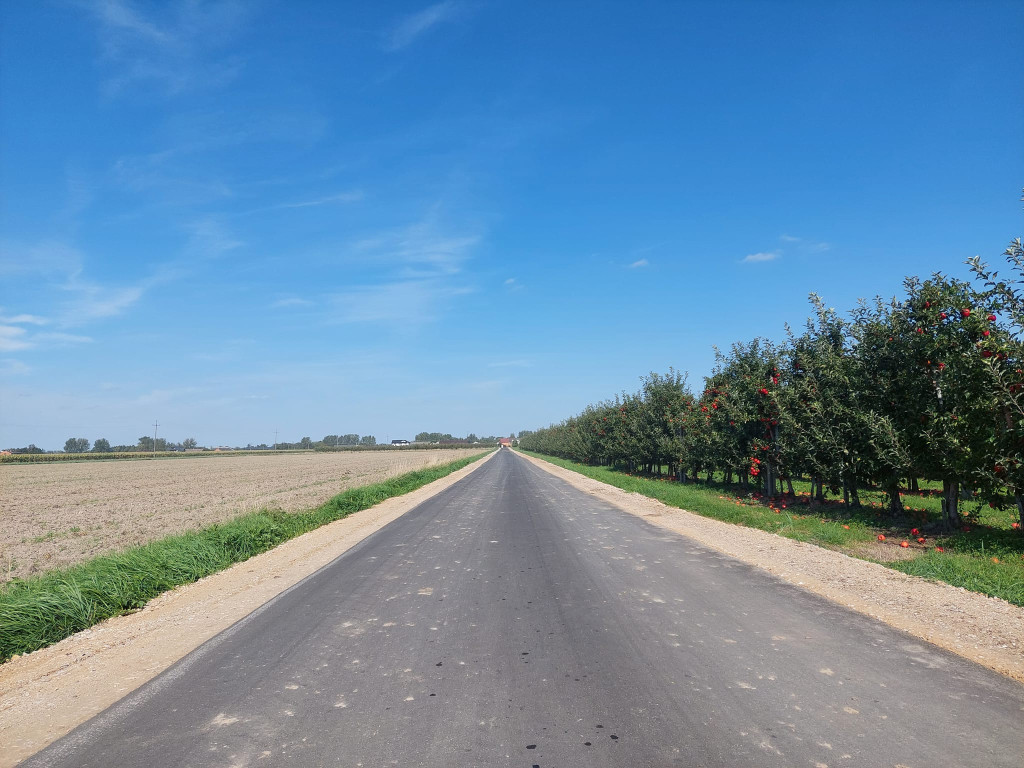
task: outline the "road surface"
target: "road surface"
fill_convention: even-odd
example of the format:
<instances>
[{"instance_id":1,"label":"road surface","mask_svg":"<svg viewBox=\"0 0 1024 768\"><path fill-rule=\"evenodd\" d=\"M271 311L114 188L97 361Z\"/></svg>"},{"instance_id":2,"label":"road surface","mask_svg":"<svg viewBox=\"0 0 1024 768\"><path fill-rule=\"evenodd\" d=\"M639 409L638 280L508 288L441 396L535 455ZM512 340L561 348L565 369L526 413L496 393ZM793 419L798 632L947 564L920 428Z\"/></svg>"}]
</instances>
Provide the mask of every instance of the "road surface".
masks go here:
<instances>
[{"instance_id":1,"label":"road surface","mask_svg":"<svg viewBox=\"0 0 1024 768\"><path fill-rule=\"evenodd\" d=\"M477 471L371 536L343 556L204 645L162 675L25 763L30 766L196 766L516 766L546 768L576 766L959 766L1024 766L1024 686L657 527L580 492L505 449Z\"/></svg>"}]
</instances>

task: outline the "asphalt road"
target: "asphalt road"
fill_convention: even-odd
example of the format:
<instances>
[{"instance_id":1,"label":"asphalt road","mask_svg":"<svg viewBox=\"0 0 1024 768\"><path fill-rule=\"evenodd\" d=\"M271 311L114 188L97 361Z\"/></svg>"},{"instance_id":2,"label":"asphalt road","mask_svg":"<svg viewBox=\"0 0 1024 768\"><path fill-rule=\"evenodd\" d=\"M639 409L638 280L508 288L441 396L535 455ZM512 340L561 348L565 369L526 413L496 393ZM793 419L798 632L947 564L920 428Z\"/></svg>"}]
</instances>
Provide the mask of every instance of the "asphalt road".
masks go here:
<instances>
[{"instance_id":1,"label":"asphalt road","mask_svg":"<svg viewBox=\"0 0 1024 768\"><path fill-rule=\"evenodd\" d=\"M556 766L1013 766L1024 766L1024 687L587 496L505 450L473 474L376 533L335 561L209 642L145 686L27 762L29 766L516 766L549 768Z\"/></svg>"}]
</instances>

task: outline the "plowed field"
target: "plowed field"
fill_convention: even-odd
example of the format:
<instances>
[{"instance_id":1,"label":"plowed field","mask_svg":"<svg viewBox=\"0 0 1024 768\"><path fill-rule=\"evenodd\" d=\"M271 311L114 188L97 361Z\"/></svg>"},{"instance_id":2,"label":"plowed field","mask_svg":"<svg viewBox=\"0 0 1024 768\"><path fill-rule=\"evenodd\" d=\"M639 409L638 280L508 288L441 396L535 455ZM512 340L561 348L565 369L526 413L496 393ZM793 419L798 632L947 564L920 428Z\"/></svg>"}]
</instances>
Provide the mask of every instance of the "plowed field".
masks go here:
<instances>
[{"instance_id":1,"label":"plowed field","mask_svg":"<svg viewBox=\"0 0 1024 768\"><path fill-rule=\"evenodd\" d=\"M0 582L79 562L98 554L151 541L172 534L199 528L260 508L277 508L289 511L312 508L348 488L373 483L420 468L446 463L468 454L464 449L286 454L144 461L119 461L0 466Z\"/></svg>"}]
</instances>

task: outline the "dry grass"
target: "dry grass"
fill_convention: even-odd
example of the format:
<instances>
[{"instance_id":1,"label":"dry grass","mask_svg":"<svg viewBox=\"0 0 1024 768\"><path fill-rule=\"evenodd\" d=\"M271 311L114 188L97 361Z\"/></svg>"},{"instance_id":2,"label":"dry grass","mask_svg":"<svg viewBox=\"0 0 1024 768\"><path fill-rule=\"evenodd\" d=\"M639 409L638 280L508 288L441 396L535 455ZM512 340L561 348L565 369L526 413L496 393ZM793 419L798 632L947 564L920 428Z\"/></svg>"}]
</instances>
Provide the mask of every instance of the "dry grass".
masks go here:
<instances>
[{"instance_id":1,"label":"dry grass","mask_svg":"<svg viewBox=\"0 0 1024 768\"><path fill-rule=\"evenodd\" d=\"M468 454L462 449L440 449L403 452L306 453L290 455L250 456L144 461L129 461L0 466L0 583L60 566L70 565L103 553L152 541L170 534L197 529L262 507L294 511L312 508L348 488L378 482L403 473L448 462Z\"/></svg>"}]
</instances>

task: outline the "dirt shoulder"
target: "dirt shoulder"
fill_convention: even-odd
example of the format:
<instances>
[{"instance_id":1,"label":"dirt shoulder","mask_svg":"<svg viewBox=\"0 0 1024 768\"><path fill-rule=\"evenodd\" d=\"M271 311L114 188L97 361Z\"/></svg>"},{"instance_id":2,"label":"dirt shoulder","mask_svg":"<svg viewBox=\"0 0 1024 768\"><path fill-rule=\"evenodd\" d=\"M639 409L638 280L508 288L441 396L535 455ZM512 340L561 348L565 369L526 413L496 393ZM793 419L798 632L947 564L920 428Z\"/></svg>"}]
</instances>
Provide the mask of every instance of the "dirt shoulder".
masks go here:
<instances>
[{"instance_id":1,"label":"dirt shoulder","mask_svg":"<svg viewBox=\"0 0 1024 768\"><path fill-rule=\"evenodd\" d=\"M217 574L154 599L137 613L111 619L54 645L0 664L0 768L17 764L148 681L212 637L327 564L380 528L457 482L496 454L492 453L473 464L406 495L397 497L311 532Z\"/></svg>"},{"instance_id":2,"label":"dirt shoulder","mask_svg":"<svg viewBox=\"0 0 1024 768\"><path fill-rule=\"evenodd\" d=\"M579 489L653 523L686 536L720 552L760 568L780 578L980 664L1020 682L1024 682L1024 609L1003 601L946 584L928 581L839 553L765 532L715 520L666 505L657 500L625 491L543 461L519 454L521 457Z\"/></svg>"}]
</instances>

